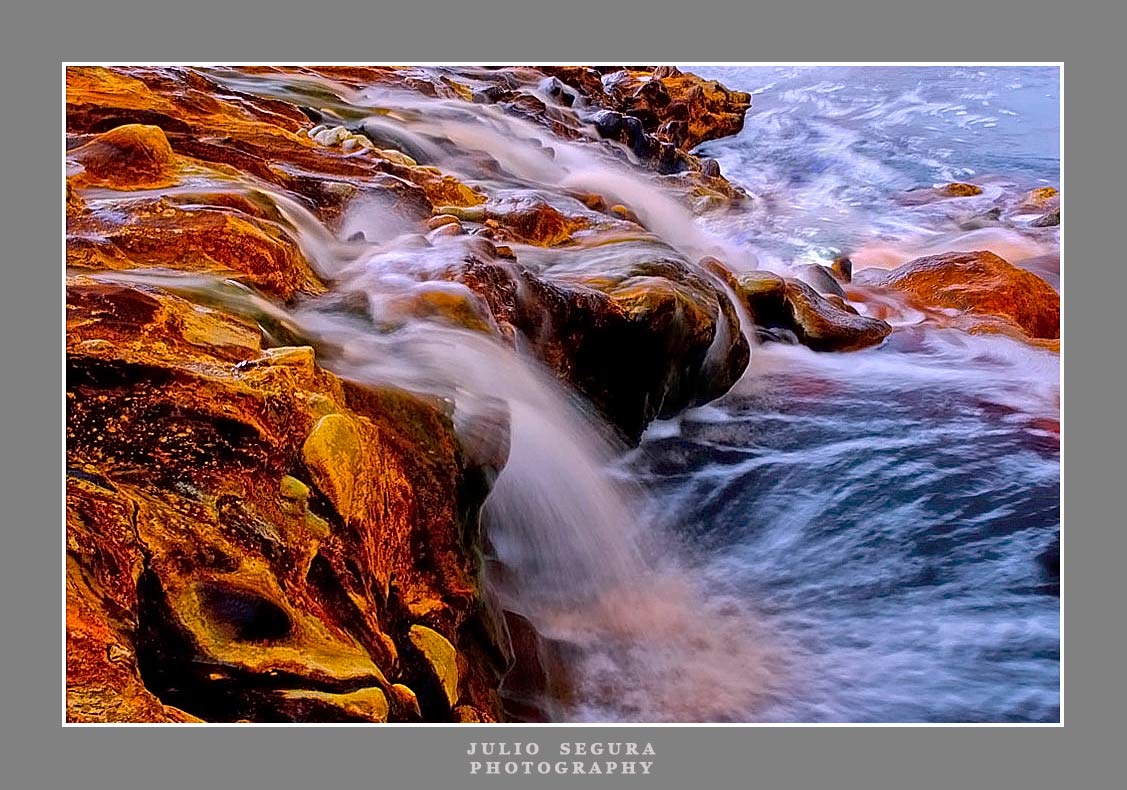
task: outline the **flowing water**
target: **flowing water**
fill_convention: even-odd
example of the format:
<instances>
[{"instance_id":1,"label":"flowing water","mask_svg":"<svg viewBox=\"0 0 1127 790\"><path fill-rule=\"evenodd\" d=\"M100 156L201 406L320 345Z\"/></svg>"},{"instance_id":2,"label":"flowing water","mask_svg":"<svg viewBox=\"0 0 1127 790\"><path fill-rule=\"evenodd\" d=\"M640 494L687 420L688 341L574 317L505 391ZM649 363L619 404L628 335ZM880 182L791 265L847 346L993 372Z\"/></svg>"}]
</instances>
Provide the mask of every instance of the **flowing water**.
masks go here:
<instances>
[{"instance_id":1,"label":"flowing water","mask_svg":"<svg viewBox=\"0 0 1127 790\"><path fill-rule=\"evenodd\" d=\"M326 366L357 380L403 387L449 399L463 443L484 453L509 424L509 457L486 504L484 518L494 560L489 581L502 603L566 646L573 693L554 712L564 719L602 721L1052 721L1059 717L1059 596L1038 557L1055 542L1059 526L1058 358L1011 340L922 326L910 309L892 314L898 330L882 347L848 354L817 354L797 346L759 345L743 378L722 400L650 427L638 448L622 448L586 405L528 356L486 335L419 317L403 307L405 296L463 287L438 280L438 271L468 251L466 237L423 240L384 204L358 200L335 235L297 203L249 180L226 188L259 190L277 206L333 293L285 311L228 286L151 274L148 280L238 307L319 345ZM760 267L779 271L849 252L857 266L891 266L927 251L988 248L1058 283L1058 230L995 225L966 230L959 225L1007 190L1059 183L1056 71L1047 69L849 69L821 68L693 68L756 96L743 133L702 146L729 178L756 196L744 210L696 219L641 171L589 144L568 143L497 108L377 88L352 90L328 81L217 70L212 75L238 88L318 106L485 190L579 205L568 191L594 191L637 212L653 235L614 245L546 250L514 245L522 266L562 279L663 250L693 260L712 253L738 270ZM907 188L968 178L987 188L978 198L912 207L896 200ZM366 301L364 319L339 308L350 294ZM581 129L583 115L559 107L560 123Z\"/></svg>"}]
</instances>

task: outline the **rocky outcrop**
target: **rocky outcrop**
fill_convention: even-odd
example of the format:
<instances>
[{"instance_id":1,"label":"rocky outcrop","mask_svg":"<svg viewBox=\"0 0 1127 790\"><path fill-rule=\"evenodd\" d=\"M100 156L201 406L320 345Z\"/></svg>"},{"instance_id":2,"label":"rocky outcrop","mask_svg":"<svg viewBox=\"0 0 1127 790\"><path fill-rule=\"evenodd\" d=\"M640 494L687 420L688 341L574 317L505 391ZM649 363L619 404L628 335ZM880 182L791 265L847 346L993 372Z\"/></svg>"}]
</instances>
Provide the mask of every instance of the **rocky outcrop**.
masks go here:
<instances>
[{"instance_id":1,"label":"rocky outcrop","mask_svg":"<svg viewBox=\"0 0 1127 790\"><path fill-rule=\"evenodd\" d=\"M601 71L587 67L547 67L542 70L553 75L593 103L640 121L642 130L653 135L655 139L686 151L708 140L737 134L742 128L745 114L751 105L751 94L728 89L716 81L710 81L670 66L651 68L605 68Z\"/></svg>"},{"instance_id":2,"label":"rocky outcrop","mask_svg":"<svg viewBox=\"0 0 1127 790\"><path fill-rule=\"evenodd\" d=\"M964 319L960 325L971 331L1016 333L1033 339L1052 340L1060 337L1060 296L1048 283L1029 271L1013 265L989 251L955 252L915 259L891 271L865 270L859 279L866 284L903 291L921 306L957 311L956 315Z\"/></svg>"},{"instance_id":3,"label":"rocky outcrop","mask_svg":"<svg viewBox=\"0 0 1127 790\"><path fill-rule=\"evenodd\" d=\"M182 68L67 69L67 717L73 721L494 721L507 715L499 688L519 656L537 651L534 630L511 641L507 620L480 586L478 512L490 478L505 462L507 438L498 435L487 453L460 444L447 402L344 381L321 367L321 355L274 308L332 297L359 313L305 244L298 225L316 223L337 234L353 201L372 197L407 226L417 223L420 250L456 250L403 304L404 313L495 335L534 354L593 403L628 438L637 438L649 420L723 394L748 364L748 348L720 283L648 234L629 209L592 194L551 201L503 188L485 193L351 128L323 123L318 110L235 90L195 70ZM353 84L382 84L459 101L475 102L474 85L505 78L518 90L547 76L530 68L454 79L427 69L319 69ZM647 252L592 271L566 272L521 259L537 249L612 249L624 240L646 239ZM668 74L671 96L709 108L713 135L734 124L718 86L693 91L689 75ZM174 293L152 277L170 272L224 281L252 310L231 311L221 293L185 299L193 280ZM657 114L662 145L688 145L708 130L670 126ZM521 682L522 703L547 683L547 674L531 672Z\"/></svg>"},{"instance_id":4,"label":"rocky outcrop","mask_svg":"<svg viewBox=\"0 0 1127 790\"><path fill-rule=\"evenodd\" d=\"M651 420L672 416L688 407L706 402L726 392L747 367L750 351L731 303L716 286L669 250L667 254L577 283L554 282L518 267L482 261L468 261L453 275L483 297L501 323L528 339L538 356L589 399L627 439L636 440Z\"/></svg>"},{"instance_id":5,"label":"rocky outcrop","mask_svg":"<svg viewBox=\"0 0 1127 790\"><path fill-rule=\"evenodd\" d=\"M476 510L487 490L480 470L469 465L459 446L444 406L396 390L363 388L322 371L311 348L263 348L257 326L164 293L74 278L68 288L67 365L67 485L68 717L72 720L180 720L192 715L209 721L410 720L418 716L395 683L410 689L427 719L451 718L454 703L471 706L484 721L501 716L496 688L506 667L505 648L484 639L476 558ZM444 661L467 667L435 693L429 663L415 651L412 634L424 628L450 645Z\"/></svg>"}]
</instances>

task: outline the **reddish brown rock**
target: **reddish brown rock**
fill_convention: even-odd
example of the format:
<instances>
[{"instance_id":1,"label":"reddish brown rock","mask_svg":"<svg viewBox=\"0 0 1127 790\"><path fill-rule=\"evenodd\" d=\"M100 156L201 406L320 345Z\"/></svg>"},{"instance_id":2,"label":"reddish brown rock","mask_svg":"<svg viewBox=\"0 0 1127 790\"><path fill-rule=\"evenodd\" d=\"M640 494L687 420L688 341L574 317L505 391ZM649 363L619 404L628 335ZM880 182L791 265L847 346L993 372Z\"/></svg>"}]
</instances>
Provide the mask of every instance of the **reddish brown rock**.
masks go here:
<instances>
[{"instance_id":1,"label":"reddish brown rock","mask_svg":"<svg viewBox=\"0 0 1127 790\"><path fill-rule=\"evenodd\" d=\"M471 517L486 490L464 459L447 415L437 405L396 391L357 387L320 370L310 349L263 350L254 325L160 292L77 279L69 286L67 339L68 587L68 716L73 720L371 720L414 717L391 684L424 685L419 667L400 661L409 625L425 624L472 658L463 676L468 702L489 718L499 716L497 649L480 643L477 577Z\"/></svg>"},{"instance_id":2,"label":"reddish brown rock","mask_svg":"<svg viewBox=\"0 0 1127 790\"><path fill-rule=\"evenodd\" d=\"M845 351L861 349L880 343L891 331L891 326L882 320L861 316L829 301L804 282L789 278L786 282L786 301L793 323L794 330L801 343L817 351Z\"/></svg>"},{"instance_id":3,"label":"reddish brown rock","mask_svg":"<svg viewBox=\"0 0 1127 790\"><path fill-rule=\"evenodd\" d=\"M904 291L921 305L951 309L979 316L991 316L1007 319L1033 338L1051 339L1060 337L1060 296L1048 283L1026 270L1015 266L989 251L948 253L916 259L886 273L873 275L868 284Z\"/></svg>"},{"instance_id":4,"label":"reddish brown rock","mask_svg":"<svg viewBox=\"0 0 1127 790\"><path fill-rule=\"evenodd\" d=\"M89 270L147 268L168 268L233 275L258 288L287 301L299 292L318 293L325 289L310 267L297 243L280 224L230 206L181 206L165 198L136 198L127 200L87 203L88 210L67 218L67 266Z\"/></svg>"},{"instance_id":5,"label":"reddish brown rock","mask_svg":"<svg viewBox=\"0 0 1127 790\"><path fill-rule=\"evenodd\" d=\"M818 351L851 351L879 344L891 331L891 326L885 321L860 315L855 308L835 293L824 297L802 280L781 277L769 271L753 271L740 276L736 282L736 288L756 325L767 330L787 330L800 343ZM760 335L765 340L777 339L775 332L767 332Z\"/></svg>"},{"instance_id":6,"label":"reddish brown rock","mask_svg":"<svg viewBox=\"0 0 1127 790\"><path fill-rule=\"evenodd\" d=\"M68 153L68 159L80 165L84 171L77 180L84 186L104 186L112 188L141 189L169 186L177 181L175 156L161 127L138 124L127 124L110 130Z\"/></svg>"},{"instance_id":7,"label":"reddish brown rock","mask_svg":"<svg viewBox=\"0 0 1127 790\"><path fill-rule=\"evenodd\" d=\"M485 207L484 216L496 220L505 238L538 246L555 246L570 240L573 233L588 226L588 222L584 217L566 215L543 200L526 196L516 196L490 201Z\"/></svg>"}]
</instances>

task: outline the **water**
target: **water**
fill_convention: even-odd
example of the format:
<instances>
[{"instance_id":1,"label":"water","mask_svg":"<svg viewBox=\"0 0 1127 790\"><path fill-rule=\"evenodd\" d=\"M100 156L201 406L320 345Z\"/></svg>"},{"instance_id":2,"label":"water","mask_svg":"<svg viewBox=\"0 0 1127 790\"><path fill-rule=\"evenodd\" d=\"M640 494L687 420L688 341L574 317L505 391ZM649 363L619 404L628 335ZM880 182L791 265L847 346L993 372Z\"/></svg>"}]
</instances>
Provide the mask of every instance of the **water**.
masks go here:
<instances>
[{"instance_id":1,"label":"water","mask_svg":"<svg viewBox=\"0 0 1127 790\"><path fill-rule=\"evenodd\" d=\"M788 345L759 346L743 379L722 400L651 427L636 450L623 449L587 405L532 359L490 336L418 314L416 298L437 289L473 301L469 291L440 277L474 242L461 236L422 241L416 226L377 201L356 202L336 235L289 197L250 179L184 188L254 190L275 204L332 292L287 310L206 279L130 274L261 317L316 345L323 363L345 377L437 395L453 405L455 423L470 453L488 456L506 423L510 429L509 457L483 512L492 555L488 583L502 602L567 647L575 693L554 714L582 721L1053 721L1059 717L1059 599L1037 556L1054 542L1059 530L1058 357L1014 341L918 325L921 315L895 307L890 319L898 329L882 347L849 354L819 354ZM924 251L989 248L1056 281L1059 232L1011 223L967 231L959 223L1010 191L1059 182L1056 71L1043 69L795 68L693 69L756 95L743 133L701 147L756 198L739 211L694 218L645 174L593 147L565 142L496 108L376 88L355 90L324 80L215 71L213 75L243 90L299 100L356 123L495 196L544 199L573 213L585 210L573 192L591 190L634 209L652 233L614 244L585 244L550 250L514 245L520 263L547 277L589 276L655 253L691 260L713 253L736 269L790 267L848 252L858 266L890 266ZM985 185L984 196L909 207L896 198L906 189L958 178ZM366 302L366 319L339 309L349 295ZM559 122L579 129L582 117L558 107Z\"/></svg>"},{"instance_id":2,"label":"water","mask_svg":"<svg viewBox=\"0 0 1127 790\"><path fill-rule=\"evenodd\" d=\"M886 243L901 248L933 242L944 249L961 246L952 237L958 221L987 208L1003 188L1019 192L1038 186L1060 186L1059 145L1059 76L1056 68L970 67L703 67L690 70L753 94L753 107L739 136L703 144L700 152L718 160L724 173L762 198L760 207L741 216L722 219L729 236L755 246L766 269L784 266L793 258L819 262L847 252L861 265L894 265L929 250L915 248L890 260L878 253ZM905 189L967 179L985 187L983 197L948 203L907 208L895 200ZM987 245L1004 257L1014 244L1028 256L1056 247L1053 240L1041 247L1029 235L995 232Z\"/></svg>"},{"instance_id":3,"label":"water","mask_svg":"<svg viewBox=\"0 0 1127 790\"><path fill-rule=\"evenodd\" d=\"M646 486L656 504L651 516L681 534L699 575L715 593L753 602L760 623L784 646L787 687L747 715L762 721L1056 721L1059 717L1059 604L1055 584L1036 559L1059 535L1059 359L1007 339L969 336L955 331L904 328L878 349L836 356L779 345L757 347L745 378L722 400L650 429L641 447L622 463L622 473ZM956 249L963 236L940 210L908 211L893 200L902 188L959 178L1021 187L1059 183L1057 72L1045 69L705 69L699 72L758 94L746 128L738 137L703 145L729 176L759 194L780 193L785 209L735 228L734 236L758 239L761 259L789 262L857 248L877 237L903 251L925 242ZM1013 242L1012 262L1058 250L1056 232L1041 237L1015 232L994 237Z\"/></svg>"}]
</instances>

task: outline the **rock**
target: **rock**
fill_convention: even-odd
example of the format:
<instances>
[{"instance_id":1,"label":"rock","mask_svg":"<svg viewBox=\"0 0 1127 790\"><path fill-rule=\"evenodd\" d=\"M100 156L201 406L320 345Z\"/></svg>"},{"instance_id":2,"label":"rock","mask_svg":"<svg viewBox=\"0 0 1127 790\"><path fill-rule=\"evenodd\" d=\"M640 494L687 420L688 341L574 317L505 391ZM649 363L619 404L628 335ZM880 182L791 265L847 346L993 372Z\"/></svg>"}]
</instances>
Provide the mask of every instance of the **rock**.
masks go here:
<instances>
[{"instance_id":1,"label":"rock","mask_svg":"<svg viewBox=\"0 0 1127 790\"><path fill-rule=\"evenodd\" d=\"M869 284L895 289L909 294L921 305L958 310L971 315L997 317L1010 321L1032 338L1058 339L1060 331L1060 298L1056 291L1045 281L1028 271L1015 266L989 251L947 253L916 259L886 273L874 276Z\"/></svg>"},{"instance_id":2,"label":"rock","mask_svg":"<svg viewBox=\"0 0 1127 790\"><path fill-rule=\"evenodd\" d=\"M844 351L855 350L878 344L891 332L891 326L883 321L858 315L836 306L822 297L812 288L800 280L788 279L786 283L786 301L793 323L793 328L800 342L816 351Z\"/></svg>"},{"instance_id":3,"label":"rock","mask_svg":"<svg viewBox=\"0 0 1127 790\"><path fill-rule=\"evenodd\" d=\"M853 262L847 257L836 257L832 263L830 268L834 276L842 283L850 283L852 280Z\"/></svg>"},{"instance_id":4,"label":"rock","mask_svg":"<svg viewBox=\"0 0 1127 790\"><path fill-rule=\"evenodd\" d=\"M67 266L86 270L149 268L164 268L232 275L287 302L299 293L316 294L325 289L294 239L280 223L266 218L251 203L223 204L226 198L216 193L213 205L207 205L207 196L195 195L190 205L179 205L166 198L135 198L115 204L111 210L88 211L67 218Z\"/></svg>"},{"instance_id":5,"label":"rock","mask_svg":"<svg viewBox=\"0 0 1127 790\"><path fill-rule=\"evenodd\" d=\"M844 298L844 291L830 268L815 264L808 264L798 268L798 277L812 287L819 293L824 295L831 294Z\"/></svg>"},{"instance_id":6,"label":"rock","mask_svg":"<svg viewBox=\"0 0 1127 790\"><path fill-rule=\"evenodd\" d=\"M435 217L444 216L448 216L452 217L456 220L464 222L483 222L486 217L486 211L483 205L460 206L458 205L443 205L441 206L436 206L433 210Z\"/></svg>"},{"instance_id":7,"label":"rock","mask_svg":"<svg viewBox=\"0 0 1127 790\"><path fill-rule=\"evenodd\" d=\"M389 708L387 698L381 689L374 687L346 693L334 693L304 689L284 691L281 695L285 702L281 706L293 720L300 721L335 722L359 721L376 723L388 721Z\"/></svg>"},{"instance_id":8,"label":"rock","mask_svg":"<svg viewBox=\"0 0 1127 790\"><path fill-rule=\"evenodd\" d=\"M645 131L651 131L659 141L667 142L679 149L687 151L707 140L737 134L743 126L744 116L751 104L751 94L729 90L717 82L704 80L695 75L674 70L624 69L613 73L602 81L610 105L622 112L642 120Z\"/></svg>"},{"instance_id":9,"label":"rock","mask_svg":"<svg viewBox=\"0 0 1127 790\"><path fill-rule=\"evenodd\" d=\"M829 294L827 295L823 295L827 302L842 310L856 315L860 315L858 311L842 297L834 294Z\"/></svg>"},{"instance_id":10,"label":"rock","mask_svg":"<svg viewBox=\"0 0 1127 790\"><path fill-rule=\"evenodd\" d=\"M178 167L174 153L163 130L157 126L138 124L127 124L110 130L68 153L67 159L81 164L84 170L78 181L82 186L98 186L133 190L166 187L176 183Z\"/></svg>"},{"instance_id":11,"label":"rock","mask_svg":"<svg viewBox=\"0 0 1127 790\"><path fill-rule=\"evenodd\" d=\"M271 355L260 351L260 333L232 315L196 306L165 292L72 277L67 291L67 578L67 716L69 721L311 721L409 719L416 717L399 699L387 709L388 678L414 686L427 682L431 671L399 662L401 651L412 648L403 611L424 608L433 624L455 634L468 618L479 618L476 552L465 544L476 536L476 511L486 491L475 470L466 466L449 418L439 406L401 392L367 388L341 381L315 364L289 364L301 348ZM495 693L503 668L475 660L465 702L495 718L502 714ZM303 455L323 500L289 470ZM476 635L459 644L470 656L499 649L475 643ZM429 557L425 568L417 564L417 551ZM391 577L397 603L388 604Z\"/></svg>"},{"instance_id":12,"label":"rock","mask_svg":"<svg viewBox=\"0 0 1127 790\"><path fill-rule=\"evenodd\" d=\"M347 519L352 516L356 469L360 463L361 442L355 427L350 419L340 414L329 414L320 419L302 446L302 455L313 476L314 481L334 505L337 511Z\"/></svg>"},{"instance_id":13,"label":"rock","mask_svg":"<svg viewBox=\"0 0 1127 790\"><path fill-rule=\"evenodd\" d=\"M1031 225L1035 227L1049 227L1058 226L1060 223L1060 209L1058 208L1053 211L1042 216L1032 222Z\"/></svg>"},{"instance_id":14,"label":"rock","mask_svg":"<svg viewBox=\"0 0 1127 790\"><path fill-rule=\"evenodd\" d=\"M279 489L280 496L285 499L303 503L307 500L310 494L310 488L296 478L288 475L282 478Z\"/></svg>"},{"instance_id":15,"label":"rock","mask_svg":"<svg viewBox=\"0 0 1127 790\"><path fill-rule=\"evenodd\" d=\"M941 188L941 192L950 197L968 197L982 194L983 190L979 186L967 183L954 182L947 184Z\"/></svg>"},{"instance_id":16,"label":"rock","mask_svg":"<svg viewBox=\"0 0 1127 790\"><path fill-rule=\"evenodd\" d=\"M707 158L701 160L701 171L702 175L712 178L717 178L721 176L721 171L719 163L715 159Z\"/></svg>"},{"instance_id":17,"label":"rock","mask_svg":"<svg viewBox=\"0 0 1127 790\"><path fill-rule=\"evenodd\" d=\"M458 217L452 214L439 214L432 217L427 221L427 228L433 230L448 224L456 224L460 225L460 221Z\"/></svg>"},{"instance_id":18,"label":"rock","mask_svg":"<svg viewBox=\"0 0 1127 790\"><path fill-rule=\"evenodd\" d=\"M621 204L616 204L610 207L610 212L615 215L623 219L637 224L641 224L636 214L627 207Z\"/></svg>"},{"instance_id":19,"label":"rock","mask_svg":"<svg viewBox=\"0 0 1127 790\"><path fill-rule=\"evenodd\" d=\"M643 260L626 244L620 258L616 253L617 245L607 244L598 249L609 265L599 276L579 281L550 280L496 261L470 260L450 271L450 276L479 295L505 334L519 332L549 367L584 395L627 440L636 440L651 420L718 397L738 379L747 365L750 351L739 327L739 316L723 291L682 258L666 248Z\"/></svg>"},{"instance_id":20,"label":"rock","mask_svg":"<svg viewBox=\"0 0 1127 790\"><path fill-rule=\"evenodd\" d=\"M412 625L408 633L408 639L421 655L434 679L441 689L450 708L453 708L458 699L459 675L457 665L457 652L448 640L436 631L421 625Z\"/></svg>"},{"instance_id":21,"label":"rock","mask_svg":"<svg viewBox=\"0 0 1127 790\"><path fill-rule=\"evenodd\" d=\"M900 196L900 202L909 206L921 205L943 199L973 197L982 194L983 190L979 186L967 183L953 182L942 186L914 189Z\"/></svg>"},{"instance_id":22,"label":"rock","mask_svg":"<svg viewBox=\"0 0 1127 790\"><path fill-rule=\"evenodd\" d=\"M976 215L960 223L958 227L962 230L974 230L997 225L1001 217L1001 207L995 206L987 211Z\"/></svg>"},{"instance_id":23,"label":"rock","mask_svg":"<svg viewBox=\"0 0 1127 790\"><path fill-rule=\"evenodd\" d=\"M880 343L892 330L886 322L861 316L841 297L835 294L824 297L802 280L785 278L767 271L756 271L738 277L738 290L757 326L757 335L764 341L777 341L789 338L818 351L845 351L859 349Z\"/></svg>"},{"instance_id":24,"label":"rock","mask_svg":"<svg viewBox=\"0 0 1127 790\"><path fill-rule=\"evenodd\" d=\"M575 694L575 680L566 660L564 645L540 634L528 619L511 611L505 611L504 618L514 656L513 667L506 675L501 691L507 712L515 721L530 722L547 722L552 720L550 704L573 702Z\"/></svg>"},{"instance_id":25,"label":"rock","mask_svg":"<svg viewBox=\"0 0 1127 790\"><path fill-rule=\"evenodd\" d=\"M544 247L555 246L570 240L572 233L588 226L589 222L585 217L566 215L539 197L517 193L510 193L501 198L490 200L485 207L485 215L494 220L508 239Z\"/></svg>"},{"instance_id":26,"label":"rock","mask_svg":"<svg viewBox=\"0 0 1127 790\"><path fill-rule=\"evenodd\" d=\"M785 307L786 291L786 283L782 277L769 271L760 270L746 273L738 277L737 290L756 324L765 327L780 326L789 323L789 314Z\"/></svg>"},{"instance_id":27,"label":"rock","mask_svg":"<svg viewBox=\"0 0 1127 790\"><path fill-rule=\"evenodd\" d=\"M390 690L397 701L399 706L403 708L410 719L418 719L422 716L417 696L410 688L402 684L393 684Z\"/></svg>"},{"instance_id":28,"label":"rock","mask_svg":"<svg viewBox=\"0 0 1127 790\"><path fill-rule=\"evenodd\" d=\"M1055 187L1041 187L1030 190L1020 199L1018 209L1026 211L1043 211L1047 209L1059 208L1060 194Z\"/></svg>"}]
</instances>

